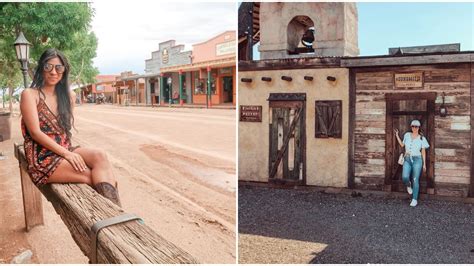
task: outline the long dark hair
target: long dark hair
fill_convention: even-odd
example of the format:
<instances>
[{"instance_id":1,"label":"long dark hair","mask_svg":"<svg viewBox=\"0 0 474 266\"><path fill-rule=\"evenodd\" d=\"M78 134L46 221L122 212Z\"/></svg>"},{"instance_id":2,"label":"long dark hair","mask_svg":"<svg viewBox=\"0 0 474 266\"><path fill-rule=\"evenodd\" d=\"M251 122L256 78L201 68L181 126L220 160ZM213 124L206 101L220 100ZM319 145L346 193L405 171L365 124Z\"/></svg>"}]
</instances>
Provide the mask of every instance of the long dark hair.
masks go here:
<instances>
[{"instance_id":1,"label":"long dark hair","mask_svg":"<svg viewBox=\"0 0 474 266\"><path fill-rule=\"evenodd\" d=\"M51 48L45 51L41 56L38 63L31 86L31 88L35 88L39 90L41 94L45 97L43 91L41 90L44 86L44 76L43 78L44 65L51 59L57 57L65 67L65 71L62 73L62 77L60 81L55 85L55 91L57 98L58 118L58 122L60 126L66 133L69 138L71 135L70 131L74 124L74 117L72 112L72 108L69 88L68 75L70 70L70 66L68 61L64 54L58 50Z\"/></svg>"}]
</instances>

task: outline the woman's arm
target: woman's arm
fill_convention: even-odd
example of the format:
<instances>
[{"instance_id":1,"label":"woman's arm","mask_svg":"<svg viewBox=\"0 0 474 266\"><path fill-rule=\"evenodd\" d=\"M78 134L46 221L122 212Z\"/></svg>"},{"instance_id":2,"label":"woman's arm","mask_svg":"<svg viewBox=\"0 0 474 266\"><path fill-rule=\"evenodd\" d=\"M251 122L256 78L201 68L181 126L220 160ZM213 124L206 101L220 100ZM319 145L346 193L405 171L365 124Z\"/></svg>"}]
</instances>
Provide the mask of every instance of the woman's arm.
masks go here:
<instances>
[{"instance_id":1,"label":"woman's arm","mask_svg":"<svg viewBox=\"0 0 474 266\"><path fill-rule=\"evenodd\" d=\"M399 144L402 148L405 146L403 142L400 138L398 133L399 133L398 129L394 129L394 132L397 140Z\"/></svg>"},{"instance_id":2,"label":"woman's arm","mask_svg":"<svg viewBox=\"0 0 474 266\"><path fill-rule=\"evenodd\" d=\"M421 153L422 153L423 165L423 172L426 172L426 149L424 148L422 148Z\"/></svg>"},{"instance_id":3,"label":"woman's arm","mask_svg":"<svg viewBox=\"0 0 474 266\"><path fill-rule=\"evenodd\" d=\"M73 153L68 150L57 143L52 139L42 132L39 125L39 120L36 101L31 89L27 89L22 92L20 103L20 107L21 113L27 129L33 140L49 150L55 153L69 161L76 171L82 171L86 169L86 165L82 158L79 154Z\"/></svg>"}]
</instances>

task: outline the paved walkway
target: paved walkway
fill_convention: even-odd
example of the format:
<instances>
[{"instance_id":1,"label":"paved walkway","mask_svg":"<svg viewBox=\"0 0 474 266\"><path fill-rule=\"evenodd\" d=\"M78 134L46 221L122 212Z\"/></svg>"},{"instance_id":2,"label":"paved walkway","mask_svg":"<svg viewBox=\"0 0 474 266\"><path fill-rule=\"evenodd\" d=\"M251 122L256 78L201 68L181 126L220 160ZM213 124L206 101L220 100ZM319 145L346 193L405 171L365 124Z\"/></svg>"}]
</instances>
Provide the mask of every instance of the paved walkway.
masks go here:
<instances>
[{"instance_id":1,"label":"paved walkway","mask_svg":"<svg viewBox=\"0 0 474 266\"><path fill-rule=\"evenodd\" d=\"M239 263L412 263L474 263L474 204L434 200L421 200L416 208L409 207L409 200L367 195L356 197L345 194L328 194L314 191L274 189L240 186L239 191Z\"/></svg>"}]
</instances>

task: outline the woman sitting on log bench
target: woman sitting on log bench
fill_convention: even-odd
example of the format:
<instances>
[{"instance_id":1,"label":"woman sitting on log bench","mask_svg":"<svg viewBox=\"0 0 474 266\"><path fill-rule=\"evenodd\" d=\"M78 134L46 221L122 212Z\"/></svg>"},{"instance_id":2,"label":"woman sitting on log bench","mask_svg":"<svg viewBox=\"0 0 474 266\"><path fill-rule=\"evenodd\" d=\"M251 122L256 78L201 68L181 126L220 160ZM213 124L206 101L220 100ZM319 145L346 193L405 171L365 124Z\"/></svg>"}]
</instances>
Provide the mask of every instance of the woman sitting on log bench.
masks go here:
<instances>
[{"instance_id":1,"label":"woman sitting on log bench","mask_svg":"<svg viewBox=\"0 0 474 266\"><path fill-rule=\"evenodd\" d=\"M55 49L48 49L41 56L30 88L25 89L22 93L20 106L22 117L21 124L24 141L24 148L28 166L27 170L34 184L38 187L47 183L85 183L91 185L96 191L116 204L121 206L117 188L117 182L114 176L111 165L104 151L91 148L71 147L71 129L74 125L73 108L75 100L75 93L69 89L68 76L70 68L67 58L59 51Z\"/></svg>"}]
</instances>

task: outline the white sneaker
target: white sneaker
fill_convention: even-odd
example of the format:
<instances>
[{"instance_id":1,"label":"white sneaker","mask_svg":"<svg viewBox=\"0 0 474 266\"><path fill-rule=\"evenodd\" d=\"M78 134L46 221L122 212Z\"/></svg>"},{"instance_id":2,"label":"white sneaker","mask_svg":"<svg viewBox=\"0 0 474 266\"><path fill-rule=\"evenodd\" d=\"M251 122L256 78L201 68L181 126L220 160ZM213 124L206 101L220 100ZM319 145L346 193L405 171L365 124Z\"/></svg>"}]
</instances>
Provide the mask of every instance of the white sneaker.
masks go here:
<instances>
[{"instance_id":1,"label":"white sneaker","mask_svg":"<svg viewBox=\"0 0 474 266\"><path fill-rule=\"evenodd\" d=\"M411 207L413 207L417 206L417 200L412 199L412 200L410 204Z\"/></svg>"},{"instance_id":2,"label":"white sneaker","mask_svg":"<svg viewBox=\"0 0 474 266\"><path fill-rule=\"evenodd\" d=\"M413 191L412 186L411 188L411 183L408 187L407 185L407 191L409 195L412 195Z\"/></svg>"}]
</instances>

